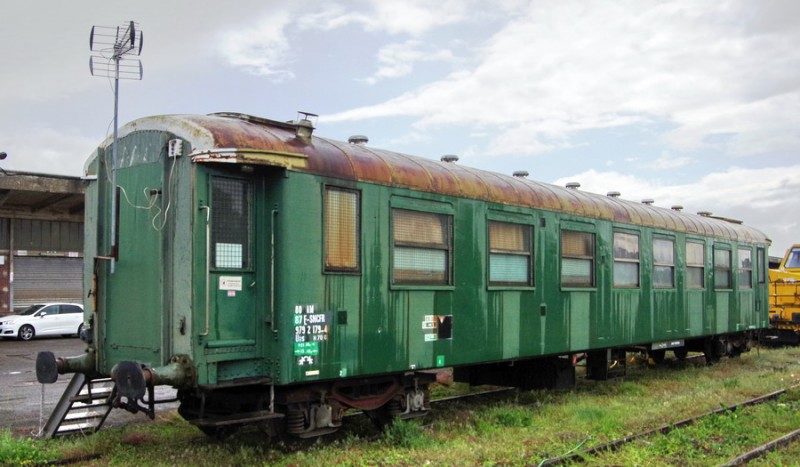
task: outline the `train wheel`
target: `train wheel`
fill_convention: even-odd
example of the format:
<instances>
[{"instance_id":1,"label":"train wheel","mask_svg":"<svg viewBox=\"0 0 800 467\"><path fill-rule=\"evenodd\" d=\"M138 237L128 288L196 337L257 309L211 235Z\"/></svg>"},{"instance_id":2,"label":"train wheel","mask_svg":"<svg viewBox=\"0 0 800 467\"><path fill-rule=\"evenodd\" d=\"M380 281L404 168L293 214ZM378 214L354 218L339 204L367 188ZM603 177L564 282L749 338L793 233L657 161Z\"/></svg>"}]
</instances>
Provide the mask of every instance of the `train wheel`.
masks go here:
<instances>
[{"instance_id":1,"label":"train wheel","mask_svg":"<svg viewBox=\"0 0 800 467\"><path fill-rule=\"evenodd\" d=\"M390 425L398 417L402 414L402 409L400 401L397 399L392 399L384 405L375 410L365 410L363 411L379 430L383 430Z\"/></svg>"},{"instance_id":2,"label":"train wheel","mask_svg":"<svg viewBox=\"0 0 800 467\"><path fill-rule=\"evenodd\" d=\"M651 365L662 365L665 360L666 350L650 350L648 353L648 363Z\"/></svg>"},{"instance_id":3,"label":"train wheel","mask_svg":"<svg viewBox=\"0 0 800 467\"><path fill-rule=\"evenodd\" d=\"M706 360L709 365L719 362L724 350L724 344L716 337L712 337L705 340L703 350Z\"/></svg>"}]
</instances>

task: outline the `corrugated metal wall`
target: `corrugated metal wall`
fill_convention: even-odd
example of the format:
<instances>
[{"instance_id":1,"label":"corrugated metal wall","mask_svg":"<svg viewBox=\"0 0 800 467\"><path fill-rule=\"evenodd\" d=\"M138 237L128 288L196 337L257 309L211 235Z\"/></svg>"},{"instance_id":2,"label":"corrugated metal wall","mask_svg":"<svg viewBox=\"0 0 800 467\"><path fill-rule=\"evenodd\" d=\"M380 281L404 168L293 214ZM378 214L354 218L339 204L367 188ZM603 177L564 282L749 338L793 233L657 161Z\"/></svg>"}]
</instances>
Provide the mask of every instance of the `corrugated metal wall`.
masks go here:
<instances>
[{"instance_id":1,"label":"corrugated metal wall","mask_svg":"<svg viewBox=\"0 0 800 467\"><path fill-rule=\"evenodd\" d=\"M0 255L5 255L0 268L0 311L8 311L12 308L18 310L34 303L53 302L65 302L82 303L83 224L79 222L49 220L0 218Z\"/></svg>"},{"instance_id":2,"label":"corrugated metal wall","mask_svg":"<svg viewBox=\"0 0 800 467\"><path fill-rule=\"evenodd\" d=\"M24 250L44 252L83 252L83 224L76 222L18 219L14 219L13 228L14 250Z\"/></svg>"},{"instance_id":3,"label":"corrugated metal wall","mask_svg":"<svg viewBox=\"0 0 800 467\"><path fill-rule=\"evenodd\" d=\"M32 257L16 256L14 260L13 302L15 308L25 307L34 303L55 302L61 302L82 303L82 288L83 258L77 257Z\"/></svg>"}]
</instances>

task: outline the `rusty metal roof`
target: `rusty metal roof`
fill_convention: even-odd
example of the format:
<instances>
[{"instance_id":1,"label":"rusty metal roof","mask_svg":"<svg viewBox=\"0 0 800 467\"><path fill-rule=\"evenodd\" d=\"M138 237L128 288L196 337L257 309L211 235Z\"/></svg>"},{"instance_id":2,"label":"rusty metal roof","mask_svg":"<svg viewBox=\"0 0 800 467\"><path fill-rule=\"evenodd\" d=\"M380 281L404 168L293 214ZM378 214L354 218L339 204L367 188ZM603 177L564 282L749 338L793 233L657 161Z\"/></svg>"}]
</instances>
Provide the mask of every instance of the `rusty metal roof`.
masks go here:
<instances>
[{"instance_id":1,"label":"rusty metal roof","mask_svg":"<svg viewBox=\"0 0 800 467\"><path fill-rule=\"evenodd\" d=\"M665 229L750 243L768 243L768 238L757 229L720 219L696 215L530 180L467 167L454 163L443 162L314 136L306 138L297 135L297 125L238 114L213 114L208 116L186 115L151 117L133 122L122 129L122 134L141 129L159 129L171 132L191 142L193 155L198 162L238 162L259 163L258 154L278 155L260 160L266 165L281 165L295 170L329 177L403 187L421 191L483 200L496 203L569 213L573 215ZM250 158L236 159L236 154L255 154ZM277 160L281 155L292 155L285 162Z\"/></svg>"}]
</instances>

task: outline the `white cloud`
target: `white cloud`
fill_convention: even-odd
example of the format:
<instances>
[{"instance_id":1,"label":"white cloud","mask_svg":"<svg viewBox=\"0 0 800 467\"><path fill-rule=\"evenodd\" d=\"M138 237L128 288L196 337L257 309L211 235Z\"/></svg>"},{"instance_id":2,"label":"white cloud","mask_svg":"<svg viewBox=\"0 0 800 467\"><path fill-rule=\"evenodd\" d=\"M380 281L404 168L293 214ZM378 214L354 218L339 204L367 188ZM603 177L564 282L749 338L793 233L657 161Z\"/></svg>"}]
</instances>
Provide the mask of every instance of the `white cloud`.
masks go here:
<instances>
[{"instance_id":1,"label":"white cloud","mask_svg":"<svg viewBox=\"0 0 800 467\"><path fill-rule=\"evenodd\" d=\"M664 207L683 205L686 212L710 211L716 215L743 220L746 224L762 230L773 240L773 254L781 253L790 245L797 242L797 233L800 229L800 220L797 216L796 197L800 190L800 164L787 167L776 167L749 169L735 167L722 171L708 174L693 182L684 184L672 184L657 180L648 180L617 172L590 170L556 180L554 184L562 186L571 181L581 182L581 190L602 194L612 191L620 191L623 199L638 201L647 198L655 199L656 205Z\"/></svg>"},{"instance_id":2,"label":"white cloud","mask_svg":"<svg viewBox=\"0 0 800 467\"><path fill-rule=\"evenodd\" d=\"M656 160L650 163L644 165L645 168L656 169L670 169L679 168L687 165L691 162L690 158L686 157L674 157L670 155L663 155Z\"/></svg>"},{"instance_id":3,"label":"white cloud","mask_svg":"<svg viewBox=\"0 0 800 467\"><path fill-rule=\"evenodd\" d=\"M294 75L289 66L293 58L292 44L288 33L294 28L300 31L328 31L353 25L360 26L364 31L418 37L438 27L455 24L468 20L472 4L478 2L464 2L460 0L443 0L432 9L430 2L423 0L368 0L361 8L351 3L346 7L338 3L330 3L320 6L311 1L301 2L279 8L270 8L269 13L259 18L252 25L222 34L218 52L232 66L279 81L291 79ZM393 78L409 74L413 68L412 63L418 61L437 61L451 59L450 51L423 46L423 42L413 39L405 42L384 46L378 54L379 69L375 74L363 80L371 85L383 78Z\"/></svg>"},{"instance_id":4,"label":"white cloud","mask_svg":"<svg viewBox=\"0 0 800 467\"><path fill-rule=\"evenodd\" d=\"M746 155L800 147L800 137L794 129L800 126L800 50L795 46L800 40L800 29L773 31L765 27L755 28L750 3L743 0L708 3L680 0L666 2L654 1L603 2L531 2L476 52L478 64L378 104L349 110L327 117L330 122L396 116L415 116L417 129L439 125L496 125L503 133L487 147L498 154L526 149L529 154L558 145L583 130L657 121L671 123L675 130L665 135L665 142L682 149L696 149L708 144L720 145L730 154Z\"/></svg>"},{"instance_id":5,"label":"white cloud","mask_svg":"<svg viewBox=\"0 0 800 467\"><path fill-rule=\"evenodd\" d=\"M281 81L292 78L293 74L287 67L287 63L290 59L289 54L290 49L289 42L284 30L293 19L287 10L272 9L268 15L263 17L253 26L236 30L223 35L218 51L228 62L231 66L238 67L257 75L266 76L276 81Z\"/></svg>"},{"instance_id":6,"label":"white cloud","mask_svg":"<svg viewBox=\"0 0 800 467\"><path fill-rule=\"evenodd\" d=\"M395 43L387 45L380 49L377 56L379 65L379 69L370 77L363 79L363 81L369 84L375 84L381 80L401 77L409 74L413 71L415 62L429 62L452 61L454 58L451 51L444 49L434 49L419 40L411 40L401 43Z\"/></svg>"},{"instance_id":7,"label":"white cloud","mask_svg":"<svg viewBox=\"0 0 800 467\"><path fill-rule=\"evenodd\" d=\"M355 24L370 32L378 31L394 35L406 35L417 37L430 31L434 28L461 22L469 18L474 6L481 5L477 1L447 0L440 1L433 5L427 0L370 0L365 2L349 3L346 7L339 3L329 3L310 13L305 13L297 19L298 26L305 29L330 30Z\"/></svg>"}]
</instances>

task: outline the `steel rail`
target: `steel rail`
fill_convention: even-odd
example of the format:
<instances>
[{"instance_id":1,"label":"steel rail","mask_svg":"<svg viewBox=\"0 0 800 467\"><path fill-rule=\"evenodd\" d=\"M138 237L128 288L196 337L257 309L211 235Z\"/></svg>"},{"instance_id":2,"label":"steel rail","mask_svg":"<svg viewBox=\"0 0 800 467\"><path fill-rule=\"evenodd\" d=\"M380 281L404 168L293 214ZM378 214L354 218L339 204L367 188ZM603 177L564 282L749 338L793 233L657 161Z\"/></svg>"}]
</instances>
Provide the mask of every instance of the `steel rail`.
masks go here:
<instances>
[{"instance_id":1,"label":"steel rail","mask_svg":"<svg viewBox=\"0 0 800 467\"><path fill-rule=\"evenodd\" d=\"M693 417L689 418L653 429L631 435L599 445L589 449L569 453L564 455L543 460L537 465L544 466L559 465L568 461L573 461L582 462L584 457L594 455L606 451L613 451L630 442L638 439L648 437L655 434L666 434L678 428L688 426L705 417L722 414L728 412L735 411L739 408L752 406L773 400L790 390L797 389L800 385L794 385L783 389L736 404L718 409Z\"/></svg>"},{"instance_id":2,"label":"steel rail","mask_svg":"<svg viewBox=\"0 0 800 467\"><path fill-rule=\"evenodd\" d=\"M752 460L762 456L784 445L788 444L800 436L800 429L799 429L792 432L768 442L721 465L721 467L730 467L743 465Z\"/></svg>"}]
</instances>

